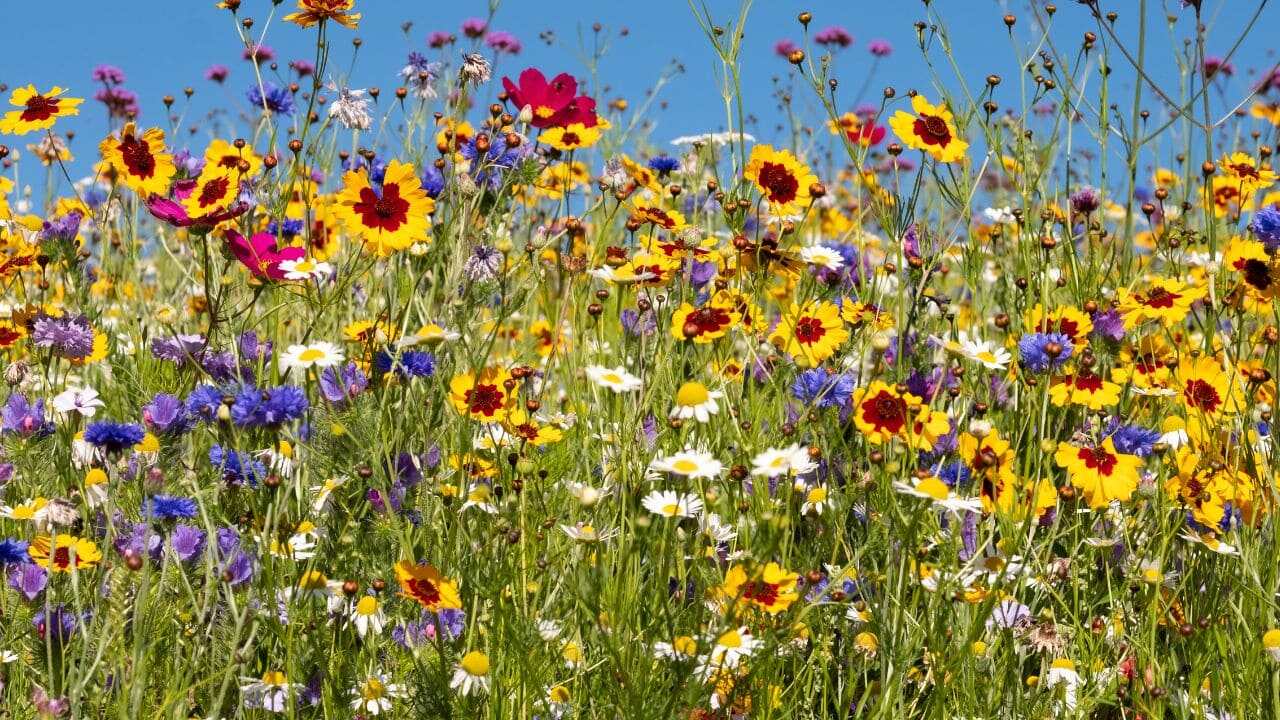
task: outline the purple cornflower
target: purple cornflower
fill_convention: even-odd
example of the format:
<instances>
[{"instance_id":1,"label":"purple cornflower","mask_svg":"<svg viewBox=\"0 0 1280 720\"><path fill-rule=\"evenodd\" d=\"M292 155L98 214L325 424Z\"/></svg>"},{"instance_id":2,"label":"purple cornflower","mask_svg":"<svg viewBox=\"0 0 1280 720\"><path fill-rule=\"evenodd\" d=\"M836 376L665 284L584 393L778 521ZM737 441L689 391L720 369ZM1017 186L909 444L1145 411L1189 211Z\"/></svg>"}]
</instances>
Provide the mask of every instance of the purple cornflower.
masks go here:
<instances>
[{"instance_id":1,"label":"purple cornflower","mask_svg":"<svg viewBox=\"0 0 1280 720\"><path fill-rule=\"evenodd\" d=\"M1034 372L1043 372L1059 368L1072 356L1074 346L1070 337L1063 333L1028 333L1020 339L1018 345L1023 365Z\"/></svg>"},{"instance_id":2,"label":"purple cornflower","mask_svg":"<svg viewBox=\"0 0 1280 720\"><path fill-rule=\"evenodd\" d=\"M55 646L61 645L73 635L80 623L80 619L73 612L66 609L64 605L60 604L50 607L47 613L45 608L40 608L32 618L32 622L41 640L50 639ZM88 617L87 611L84 619Z\"/></svg>"},{"instance_id":3,"label":"purple cornflower","mask_svg":"<svg viewBox=\"0 0 1280 720\"><path fill-rule=\"evenodd\" d=\"M160 393L155 396L152 401L143 407L142 412L143 422L157 433L174 435L183 433L191 428L192 421L179 397L165 393Z\"/></svg>"},{"instance_id":4,"label":"purple cornflower","mask_svg":"<svg viewBox=\"0 0 1280 720\"><path fill-rule=\"evenodd\" d=\"M195 559L204 552L206 537L205 532L199 528L190 525L178 524L169 538L174 551L182 562L189 562Z\"/></svg>"},{"instance_id":5,"label":"purple cornflower","mask_svg":"<svg viewBox=\"0 0 1280 720\"><path fill-rule=\"evenodd\" d=\"M57 355L70 359L82 359L93 353L94 337L93 328L84 315L55 317L42 314L36 318L32 335L35 345L51 349Z\"/></svg>"},{"instance_id":6,"label":"purple cornflower","mask_svg":"<svg viewBox=\"0 0 1280 720\"><path fill-rule=\"evenodd\" d=\"M1101 203L1101 193L1095 188L1086 186L1071 194L1069 200L1073 211L1079 214L1090 214L1099 208Z\"/></svg>"},{"instance_id":7,"label":"purple cornflower","mask_svg":"<svg viewBox=\"0 0 1280 720\"><path fill-rule=\"evenodd\" d=\"M215 64L210 66L205 70L204 77L208 80L221 84L229 77L230 70L227 66L219 64Z\"/></svg>"},{"instance_id":8,"label":"purple cornflower","mask_svg":"<svg viewBox=\"0 0 1280 720\"><path fill-rule=\"evenodd\" d=\"M362 370L354 363L349 363L340 370L333 368L328 368L323 371L319 379L319 385L322 396L329 402L340 407L365 390L368 385L368 379Z\"/></svg>"},{"instance_id":9,"label":"purple cornflower","mask_svg":"<svg viewBox=\"0 0 1280 720\"><path fill-rule=\"evenodd\" d=\"M83 216L79 211L73 211L60 217L43 222L42 228L37 237L40 242L46 242L50 241L61 242L73 241L77 236Z\"/></svg>"},{"instance_id":10,"label":"purple cornflower","mask_svg":"<svg viewBox=\"0 0 1280 720\"><path fill-rule=\"evenodd\" d=\"M379 351L374 358L374 368L381 373L393 372L403 377L429 377L435 373L435 358L430 352L420 351L406 351L395 357L384 351Z\"/></svg>"},{"instance_id":11,"label":"purple cornflower","mask_svg":"<svg viewBox=\"0 0 1280 720\"><path fill-rule=\"evenodd\" d=\"M1092 319L1094 324L1093 334L1110 341L1117 342L1122 341L1126 334L1126 330L1123 317L1116 308L1094 314Z\"/></svg>"},{"instance_id":12,"label":"purple cornflower","mask_svg":"<svg viewBox=\"0 0 1280 720\"><path fill-rule=\"evenodd\" d=\"M494 31L487 34L485 38L486 45L498 53L505 53L513 55L519 54L522 49L522 45L515 35L507 31Z\"/></svg>"},{"instance_id":13,"label":"purple cornflower","mask_svg":"<svg viewBox=\"0 0 1280 720\"><path fill-rule=\"evenodd\" d=\"M33 403L29 402L25 396L19 393L13 393L9 397L0 413L0 432L14 434L26 437L49 434L53 429L53 424L45 418L45 404L43 399L38 399Z\"/></svg>"},{"instance_id":14,"label":"purple cornflower","mask_svg":"<svg viewBox=\"0 0 1280 720\"><path fill-rule=\"evenodd\" d=\"M151 341L151 353L154 358L172 362L181 367L187 362L196 358L203 352L207 344L203 336L198 334L175 335L171 338L157 337Z\"/></svg>"},{"instance_id":15,"label":"purple cornflower","mask_svg":"<svg viewBox=\"0 0 1280 720\"><path fill-rule=\"evenodd\" d=\"M1004 600L997 604L987 622L988 627L997 627L1003 629L1011 629L1017 627L1030 620L1031 612L1029 608L1014 600Z\"/></svg>"},{"instance_id":16,"label":"purple cornflower","mask_svg":"<svg viewBox=\"0 0 1280 720\"><path fill-rule=\"evenodd\" d=\"M474 39L482 37L485 33L488 27L487 23L484 19L472 17L464 20L461 25L461 31L466 37Z\"/></svg>"},{"instance_id":17,"label":"purple cornflower","mask_svg":"<svg viewBox=\"0 0 1280 720\"><path fill-rule=\"evenodd\" d=\"M29 601L33 601L46 589L48 582L48 572L42 567L30 562L25 562L14 566L9 570L8 585L20 593Z\"/></svg>"},{"instance_id":18,"label":"purple cornflower","mask_svg":"<svg viewBox=\"0 0 1280 720\"><path fill-rule=\"evenodd\" d=\"M94 82L98 82L109 85L116 84L122 84L127 80L123 70L115 66L108 64L100 64L95 67L92 72L92 78Z\"/></svg>"},{"instance_id":19,"label":"purple cornflower","mask_svg":"<svg viewBox=\"0 0 1280 720\"><path fill-rule=\"evenodd\" d=\"M837 46L842 49L850 47L853 43L854 39L847 29L841 26L830 26L817 32L814 37L814 40L817 44L825 46Z\"/></svg>"}]
</instances>

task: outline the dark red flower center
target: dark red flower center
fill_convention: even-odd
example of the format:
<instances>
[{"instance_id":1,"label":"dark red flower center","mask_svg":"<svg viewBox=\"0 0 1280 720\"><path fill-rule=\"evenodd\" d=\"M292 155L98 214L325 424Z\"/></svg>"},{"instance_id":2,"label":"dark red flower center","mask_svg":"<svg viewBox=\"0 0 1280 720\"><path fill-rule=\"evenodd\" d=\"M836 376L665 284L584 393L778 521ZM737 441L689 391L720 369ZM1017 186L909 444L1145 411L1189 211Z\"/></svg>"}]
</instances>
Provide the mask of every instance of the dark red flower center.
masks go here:
<instances>
[{"instance_id":1,"label":"dark red flower center","mask_svg":"<svg viewBox=\"0 0 1280 720\"><path fill-rule=\"evenodd\" d=\"M897 433L903 428L906 422L907 412L906 402L901 398L883 390L874 397L866 400L862 404L863 419L879 430L886 430L892 433Z\"/></svg>"},{"instance_id":2,"label":"dark red flower center","mask_svg":"<svg viewBox=\"0 0 1280 720\"><path fill-rule=\"evenodd\" d=\"M767 607L771 606L778 601L779 593L779 585L761 581L757 582L749 582L745 584L742 598L756 602Z\"/></svg>"},{"instance_id":3,"label":"dark red flower center","mask_svg":"<svg viewBox=\"0 0 1280 720\"><path fill-rule=\"evenodd\" d=\"M131 134L125 136L118 145L117 149L121 154L124 163L130 175L145 179L153 176L156 168L156 161L146 141L140 140L135 136Z\"/></svg>"},{"instance_id":4,"label":"dark red flower center","mask_svg":"<svg viewBox=\"0 0 1280 720\"><path fill-rule=\"evenodd\" d=\"M1242 274L1247 283L1260 291L1265 291L1271 286L1271 278L1268 266L1266 262L1256 259L1250 259L1243 262Z\"/></svg>"},{"instance_id":5,"label":"dark red flower center","mask_svg":"<svg viewBox=\"0 0 1280 720\"><path fill-rule=\"evenodd\" d=\"M797 197L799 188L799 179L784 165L779 163L763 162L758 175L758 181L761 187L766 191L769 201L778 204L786 204L792 202Z\"/></svg>"},{"instance_id":6,"label":"dark red flower center","mask_svg":"<svg viewBox=\"0 0 1280 720\"><path fill-rule=\"evenodd\" d=\"M795 336L798 342L805 344L811 344L819 341L827 332L820 319L812 317L802 317L796 324Z\"/></svg>"},{"instance_id":7,"label":"dark red flower center","mask_svg":"<svg viewBox=\"0 0 1280 720\"><path fill-rule=\"evenodd\" d=\"M1175 301L1179 299L1181 295L1177 293L1173 293L1161 288L1154 288L1147 293L1146 298L1143 304L1149 307L1159 309L1167 309L1173 307Z\"/></svg>"},{"instance_id":8,"label":"dark red flower center","mask_svg":"<svg viewBox=\"0 0 1280 720\"><path fill-rule=\"evenodd\" d=\"M1102 476L1109 476L1117 463L1118 458L1114 455L1101 448L1091 448L1085 447L1078 450L1078 457L1089 470L1097 470Z\"/></svg>"},{"instance_id":9,"label":"dark red flower center","mask_svg":"<svg viewBox=\"0 0 1280 720\"><path fill-rule=\"evenodd\" d=\"M21 114L21 119L26 122L35 122L42 121L54 116L58 110L60 99L35 94L26 101L26 106Z\"/></svg>"},{"instance_id":10,"label":"dark red flower center","mask_svg":"<svg viewBox=\"0 0 1280 720\"><path fill-rule=\"evenodd\" d=\"M946 122L942 117L931 115L920 115L913 124L913 131L926 145L948 146L951 140L951 134Z\"/></svg>"},{"instance_id":11,"label":"dark red flower center","mask_svg":"<svg viewBox=\"0 0 1280 720\"><path fill-rule=\"evenodd\" d=\"M71 564L70 548L66 547L59 547L54 550L52 557L52 563L60 568L68 568Z\"/></svg>"},{"instance_id":12,"label":"dark red flower center","mask_svg":"<svg viewBox=\"0 0 1280 720\"><path fill-rule=\"evenodd\" d=\"M491 417L504 405L505 395L498 386L491 384L478 384L471 389L467 391L464 398L471 414L482 414L487 417Z\"/></svg>"},{"instance_id":13,"label":"dark red flower center","mask_svg":"<svg viewBox=\"0 0 1280 720\"><path fill-rule=\"evenodd\" d=\"M407 221L410 205L408 201L400 197L400 191L397 183L385 183L380 197L372 188L363 188L360 192L360 201L352 207L356 213L360 214L363 225L372 229L379 229L389 232L394 232Z\"/></svg>"},{"instance_id":14,"label":"dark red flower center","mask_svg":"<svg viewBox=\"0 0 1280 720\"><path fill-rule=\"evenodd\" d=\"M1188 405L1208 413L1216 411L1222 403L1222 399L1216 388L1204 380L1194 379L1187 383L1184 389L1184 399Z\"/></svg>"},{"instance_id":15,"label":"dark red flower center","mask_svg":"<svg viewBox=\"0 0 1280 720\"><path fill-rule=\"evenodd\" d=\"M561 139L563 144L571 146L577 146L581 144L582 140L578 134L570 131L566 131L562 135Z\"/></svg>"},{"instance_id":16,"label":"dark red flower center","mask_svg":"<svg viewBox=\"0 0 1280 720\"><path fill-rule=\"evenodd\" d=\"M1103 382L1101 377L1093 373L1081 373L1075 377L1073 383L1075 388L1091 392L1097 392L1102 388Z\"/></svg>"},{"instance_id":17,"label":"dark red flower center","mask_svg":"<svg viewBox=\"0 0 1280 720\"><path fill-rule=\"evenodd\" d=\"M691 325L697 329L695 336L717 332L731 323L731 318L727 309L719 307L705 307L694 311L687 316L685 324Z\"/></svg>"},{"instance_id":18,"label":"dark red flower center","mask_svg":"<svg viewBox=\"0 0 1280 720\"><path fill-rule=\"evenodd\" d=\"M411 578L406 581L406 585L411 595L420 602L425 605L434 605L440 601L441 595L437 586L429 580L416 578Z\"/></svg>"},{"instance_id":19,"label":"dark red flower center","mask_svg":"<svg viewBox=\"0 0 1280 720\"><path fill-rule=\"evenodd\" d=\"M229 178L225 176L220 176L211 180L203 186L197 199L199 206L203 209L220 202L226 194L228 190L230 182Z\"/></svg>"}]
</instances>

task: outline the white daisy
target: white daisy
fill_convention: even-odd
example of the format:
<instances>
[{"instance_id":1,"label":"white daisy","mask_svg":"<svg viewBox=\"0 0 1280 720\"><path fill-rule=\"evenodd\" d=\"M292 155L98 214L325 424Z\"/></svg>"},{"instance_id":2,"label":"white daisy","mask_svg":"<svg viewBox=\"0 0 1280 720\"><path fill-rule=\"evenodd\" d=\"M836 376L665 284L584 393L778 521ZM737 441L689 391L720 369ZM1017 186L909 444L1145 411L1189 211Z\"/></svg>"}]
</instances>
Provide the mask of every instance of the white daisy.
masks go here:
<instances>
[{"instance_id":1,"label":"white daisy","mask_svg":"<svg viewBox=\"0 0 1280 720\"><path fill-rule=\"evenodd\" d=\"M806 489L804 502L801 507L801 514L805 515L810 514L820 515L833 504L828 486L824 483L820 483Z\"/></svg>"},{"instance_id":2,"label":"white daisy","mask_svg":"<svg viewBox=\"0 0 1280 720\"><path fill-rule=\"evenodd\" d=\"M390 711L392 707L392 700L404 697L404 688L397 684L388 682L389 676L383 673L374 673L367 678L359 685L351 688L352 701L351 706L354 710L376 716L381 713Z\"/></svg>"},{"instance_id":3,"label":"white daisy","mask_svg":"<svg viewBox=\"0 0 1280 720\"><path fill-rule=\"evenodd\" d=\"M385 625L385 618L377 598L371 595L364 595L357 601L350 603L347 614L347 627L354 625L359 636L363 638L371 632L376 635L381 633Z\"/></svg>"},{"instance_id":4,"label":"white daisy","mask_svg":"<svg viewBox=\"0 0 1280 720\"><path fill-rule=\"evenodd\" d=\"M280 356L280 366L285 369L306 369L314 366L323 368L336 366L345 358L342 351L337 345L324 341L318 341L308 345L292 345Z\"/></svg>"},{"instance_id":5,"label":"white daisy","mask_svg":"<svg viewBox=\"0 0 1280 720\"><path fill-rule=\"evenodd\" d=\"M457 690L464 696L485 693L489 688L490 661L484 653L473 650L464 655L458 664L450 683L451 688Z\"/></svg>"},{"instance_id":6,"label":"white daisy","mask_svg":"<svg viewBox=\"0 0 1280 720\"><path fill-rule=\"evenodd\" d=\"M811 245L803 248L799 251L800 258L807 264L832 270L837 270L843 267L844 261L842 256L832 248L822 245Z\"/></svg>"},{"instance_id":7,"label":"white daisy","mask_svg":"<svg viewBox=\"0 0 1280 720\"><path fill-rule=\"evenodd\" d=\"M673 491L658 491L654 490L642 500L643 506L652 513L668 518L675 517L683 518L688 517L695 517L700 514L703 508L703 502L694 494L679 494Z\"/></svg>"},{"instance_id":8,"label":"white daisy","mask_svg":"<svg viewBox=\"0 0 1280 720\"><path fill-rule=\"evenodd\" d=\"M1005 370L1013 357L1008 351L996 345L994 341L975 339L963 339L959 344L959 351L967 359L978 363L991 370Z\"/></svg>"},{"instance_id":9,"label":"white daisy","mask_svg":"<svg viewBox=\"0 0 1280 720\"><path fill-rule=\"evenodd\" d=\"M797 444L781 449L769 448L753 458L753 474L770 478L785 474L802 475L811 472L817 468L817 464L810 456L807 449Z\"/></svg>"},{"instance_id":10,"label":"white daisy","mask_svg":"<svg viewBox=\"0 0 1280 720\"><path fill-rule=\"evenodd\" d=\"M467 500L462 506L461 510L465 510L470 507L475 507L489 514L497 514L498 508L492 503L492 488L486 483L475 482L470 485L467 496Z\"/></svg>"},{"instance_id":11,"label":"white daisy","mask_svg":"<svg viewBox=\"0 0 1280 720\"><path fill-rule=\"evenodd\" d=\"M584 522L580 522L573 525L560 525L560 528L565 534L574 539L583 542L599 542L612 538L618 531L605 531L597 530L593 525Z\"/></svg>"},{"instance_id":12,"label":"white daisy","mask_svg":"<svg viewBox=\"0 0 1280 720\"><path fill-rule=\"evenodd\" d=\"M656 659L665 659L681 661L690 659L697 654L697 641L689 636L677 636L670 642L658 642L654 644L653 655Z\"/></svg>"},{"instance_id":13,"label":"white daisy","mask_svg":"<svg viewBox=\"0 0 1280 720\"><path fill-rule=\"evenodd\" d=\"M626 371L624 367L611 368L595 365L590 365L585 370L588 378L597 385L619 394L638 390L642 385L642 381L637 377Z\"/></svg>"},{"instance_id":14,"label":"white daisy","mask_svg":"<svg viewBox=\"0 0 1280 720\"><path fill-rule=\"evenodd\" d=\"M669 456L652 460L649 465L649 470L674 474L690 478L713 478L719 476L723 470L723 465L708 452L691 450L687 449Z\"/></svg>"},{"instance_id":15,"label":"white daisy","mask_svg":"<svg viewBox=\"0 0 1280 720\"><path fill-rule=\"evenodd\" d=\"M956 496L944 482L935 476L931 476L923 479L915 479L909 483L901 480L893 482L893 487L902 493L930 500L935 504L957 514L965 511L978 512L982 509L981 498L967 498Z\"/></svg>"},{"instance_id":16,"label":"white daisy","mask_svg":"<svg viewBox=\"0 0 1280 720\"><path fill-rule=\"evenodd\" d=\"M686 382L677 390L675 405L670 412L669 417L680 419L694 419L701 423L709 422L711 417L719 412L719 406L717 400L723 398L723 392L711 390L701 383L695 382Z\"/></svg>"},{"instance_id":17,"label":"white daisy","mask_svg":"<svg viewBox=\"0 0 1280 720\"><path fill-rule=\"evenodd\" d=\"M316 261L304 258L297 260L287 260L279 262L279 269L284 272L285 279L292 280L324 279L333 274L333 267L329 263Z\"/></svg>"}]
</instances>

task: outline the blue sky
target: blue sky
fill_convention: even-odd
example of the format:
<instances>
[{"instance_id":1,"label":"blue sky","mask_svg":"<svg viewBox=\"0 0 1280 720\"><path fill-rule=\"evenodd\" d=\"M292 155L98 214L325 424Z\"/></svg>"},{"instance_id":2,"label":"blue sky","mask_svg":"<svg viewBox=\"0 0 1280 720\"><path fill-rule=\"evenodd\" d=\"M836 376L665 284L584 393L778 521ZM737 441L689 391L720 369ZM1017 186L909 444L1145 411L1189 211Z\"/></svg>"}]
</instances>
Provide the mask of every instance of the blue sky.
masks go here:
<instances>
[{"instance_id":1,"label":"blue sky","mask_svg":"<svg viewBox=\"0 0 1280 720\"><path fill-rule=\"evenodd\" d=\"M227 11L215 9L213 0L130 0L126 3L45 0L7 3L8 27L25 29L8 35L0 56L0 83L68 86L74 95L91 97L95 89L89 74L96 63L111 63L126 71L128 87L140 95L144 123L163 125L165 93L180 97L184 85L197 89L189 116L197 119L214 106L233 102L245 109L244 92L253 78ZM498 74L514 74L527 65L584 75L578 38L592 39L591 23L599 21L610 48L601 64L602 100L626 97L635 109L669 62L678 60L685 70L660 90L665 109L655 109L653 140L660 143L682 134L721 129L724 113L715 84L713 52L694 20L687 0L585 2L581 0L508 0L501 5L491 27L513 31L525 45L520 56L502 58ZM918 0L756 0L747 25L743 66L748 111L761 120L753 131L767 140L781 116L771 95L774 77L785 78L790 69L771 49L778 39L802 37L795 15L804 8L815 14L811 30L835 24L847 27L856 43L836 57L835 65L847 110L871 69L868 41L888 39L895 53L878 67L868 97L875 100L884 84L920 89L932 96L930 73L916 45L913 23L925 15ZM364 18L358 33L338 28L334 34L336 63L345 68L351 56L350 37L364 39L350 84L354 87L379 86L388 94L398 83L395 75L410 50L426 51L425 38L432 29L456 31L465 17L487 14L487 1L471 0L443 3L420 0L360 0ZM1028 40L1033 30L1028 5L990 0L933 0L952 34L957 64L970 85L977 88L988 73L1016 76L1014 53L1001 17L1011 11L1021 18L1014 31L1020 42ZM1252 80L1250 68L1269 68L1276 62L1264 29L1275 27L1280 11L1269 7L1235 56L1236 75L1224 96L1241 97ZM1211 21L1209 53L1224 54L1257 7L1256 0L1205 0L1205 16ZM107 130L103 109L90 99L79 117L58 127L75 130L76 172L83 172L96 140ZM1150 0L1152 74L1159 82L1177 83L1162 2ZM276 21L265 37L282 62L311 57L314 32ZM1074 48L1093 23L1086 10L1071 0L1059 0L1052 37L1063 47ZM1135 36L1137 0L1102 0L1103 8L1121 11L1115 31L1127 39ZM270 0L244 0L240 15L257 18L256 34L271 10ZM233 74L224 89L203 79L203 70L214 62L229 65ZM737 13L737 0L706 0L714 15L727 22ZM1133 71L1121 65L1114 76L1124 99L1132 93ZM1191 14L1170 0L1166 4L1181 17L1174 33L1187 36ZM1011 103L1016 97L1016 85L1007 80L996 98ZM954 74L936 51L939 72L949 85ZM538 39L543 30L553 30L556 39L550 46ZM207 136L202 129L196 140L178 139L202 147ZM407 36L400 28L406 20L414 23Z\"/></svg>"}]
</instances>

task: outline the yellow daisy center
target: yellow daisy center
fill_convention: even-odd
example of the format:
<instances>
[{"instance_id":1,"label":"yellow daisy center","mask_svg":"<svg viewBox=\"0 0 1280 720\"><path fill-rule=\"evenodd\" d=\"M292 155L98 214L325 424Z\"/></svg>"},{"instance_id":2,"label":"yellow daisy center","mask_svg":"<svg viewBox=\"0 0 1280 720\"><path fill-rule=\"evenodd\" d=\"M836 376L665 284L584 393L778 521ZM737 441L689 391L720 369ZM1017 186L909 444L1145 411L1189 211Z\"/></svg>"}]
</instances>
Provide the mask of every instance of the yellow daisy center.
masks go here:
<instances>
[{"instance_id":1,"label":"yellow daisy center","mask_svg":"<svg viewBox=\"0 0 1280 720\"><path fill-rule=\"evenodd\" d=\"M467 674L477 677L482 677L487 676L490 670L490 662L488 658L484 653L477 651L471 651L466 654L460 662L460 666Z\"/></svg>"},{"instance_id":2,"label":"yellow daisy center","mask_svg":"<svg viewBox=\"0 0 1280 720\"><path fill-rule=\"evenodd\" d=\"M706 387L700 383L694 382L689 382L683 384L679 389L676 396L676 401L678 405L689 407L694 407L705 403L710 397L709 393Z\"/></svg>"}]
</instances>

